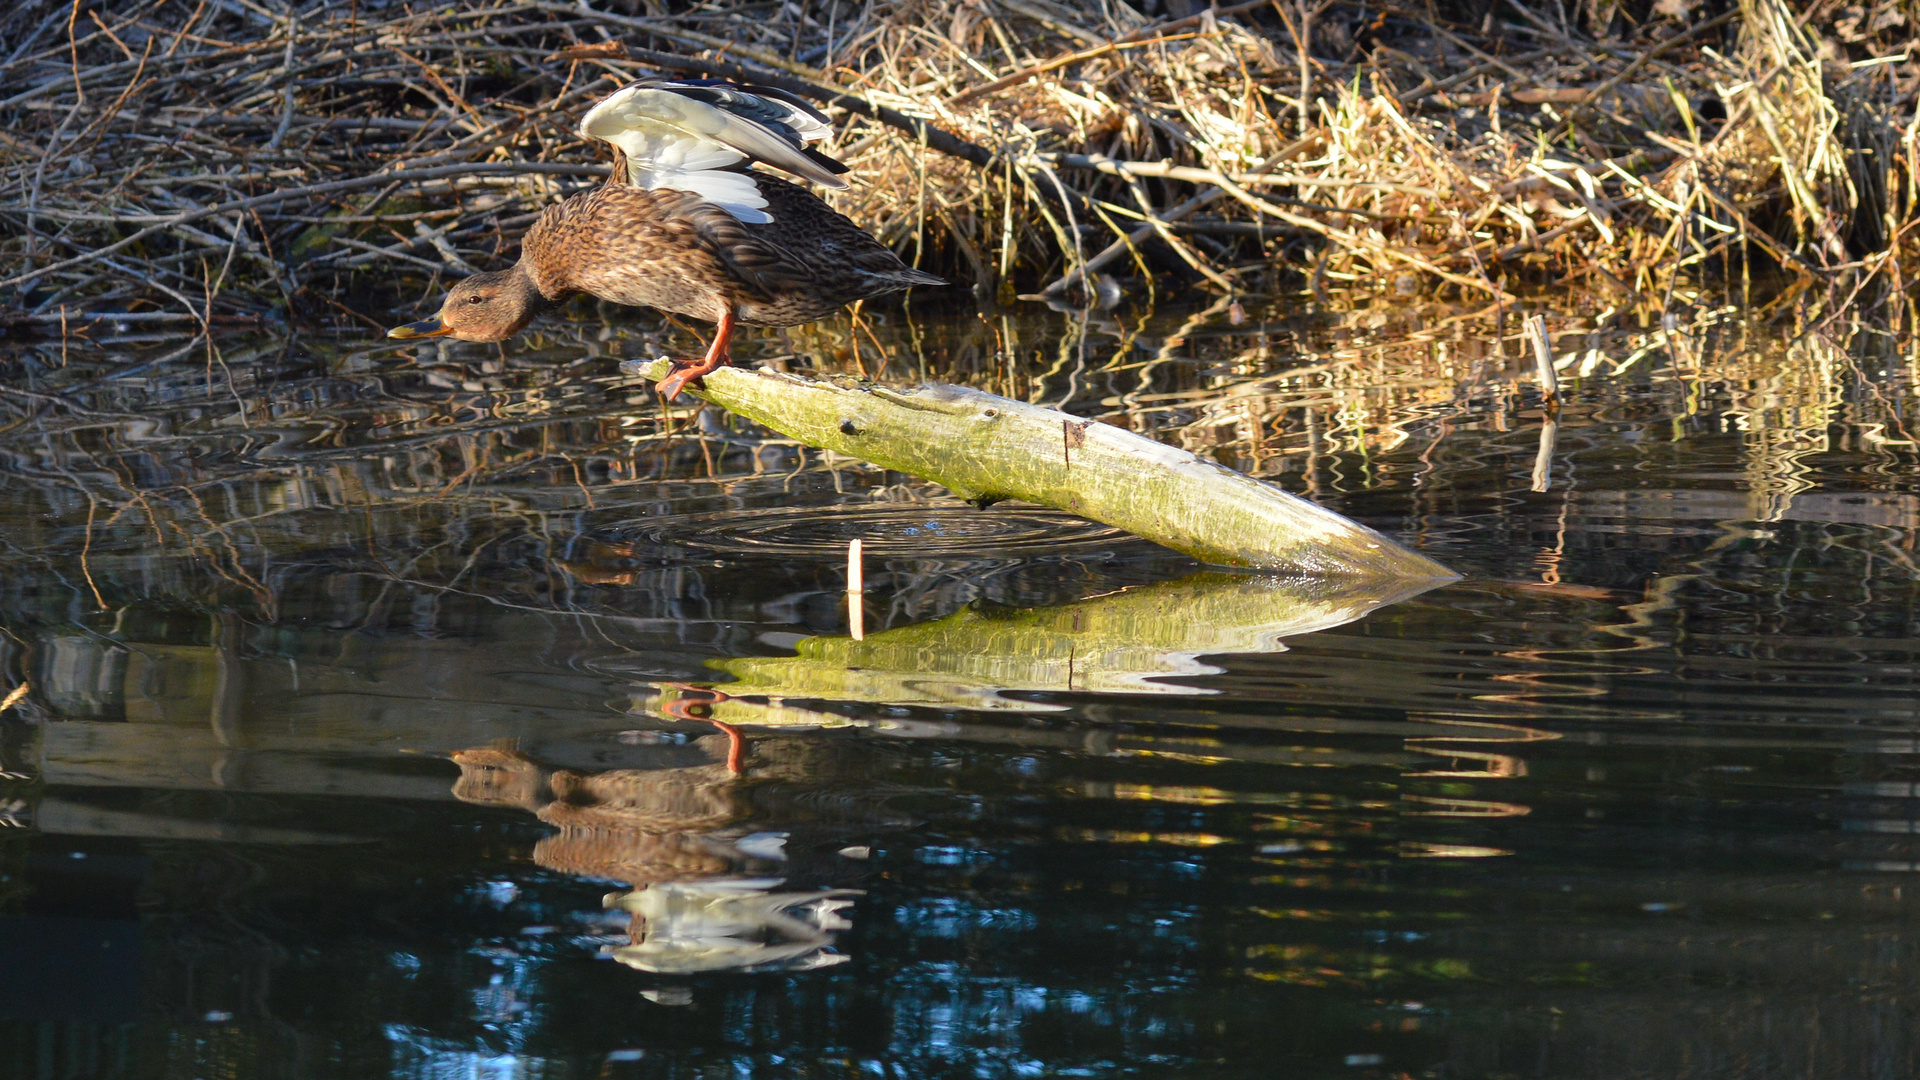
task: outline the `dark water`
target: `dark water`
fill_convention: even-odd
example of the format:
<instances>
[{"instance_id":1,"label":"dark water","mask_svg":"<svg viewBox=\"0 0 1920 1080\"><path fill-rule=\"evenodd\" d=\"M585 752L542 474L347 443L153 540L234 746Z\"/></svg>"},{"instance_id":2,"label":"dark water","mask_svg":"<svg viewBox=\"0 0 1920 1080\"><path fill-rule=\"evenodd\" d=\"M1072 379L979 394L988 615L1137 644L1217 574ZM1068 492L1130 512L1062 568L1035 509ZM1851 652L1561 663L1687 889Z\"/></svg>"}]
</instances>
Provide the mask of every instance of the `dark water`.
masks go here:
<instances>
[{"instance_id":1,"label":"dark water","mask_svg":"<svg viewBox=\"0 0 1920 1080\"><path fill-rule=\"evenodd\" d=\"M1228 574L1048 511L955 507L935 489L678 410L670 421L613 363L668 341L646 328L553 327L523 348L390 351L348 339L195 339L98 325L83 339L5 344L0 389L0 695L25 684L0 721L0 1077L1906 1077L1916 1074L1920 996L1920 718L1914 369L1884 335L1793 334L1737 311L1559 313L1553 320L1573 391L1549 452L1512 314L1369 304L1232 323L1224 311L1114 317L890 318L755 342L770 363L873 371L885 343L889 380L935 376L1067 407L1215 455L1385 530L1466 576L1419 596ZM844 541L868 541L864 641L846 636Z\"/></svg>"}]
</instances>

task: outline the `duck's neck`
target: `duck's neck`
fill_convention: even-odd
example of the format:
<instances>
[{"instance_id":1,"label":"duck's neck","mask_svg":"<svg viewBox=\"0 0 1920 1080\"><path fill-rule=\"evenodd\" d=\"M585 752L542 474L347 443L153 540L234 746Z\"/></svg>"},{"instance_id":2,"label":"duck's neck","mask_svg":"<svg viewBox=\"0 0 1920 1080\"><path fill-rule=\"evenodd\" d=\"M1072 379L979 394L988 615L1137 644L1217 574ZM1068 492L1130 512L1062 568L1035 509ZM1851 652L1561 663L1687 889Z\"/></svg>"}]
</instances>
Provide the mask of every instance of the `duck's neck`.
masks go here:
<instances>
[{"instance_id":1,"label":"duck's neck","mask_svg":"<svg viewBox=\"0 0 1920 1080\"><path fill-rule=\"evenodd\" d=\"M567 279L567 261L562 254L570 245L565 242L569 219L575 211L584 206L591 192L577 194L562 202L548 207L524 236L520 259L512 270L541 299L543 306L552 306L563 302L579 291Z\"/></svg>"},{"instance_id":2,"label":"duck's neck","mask_svg":"<svg viewBox=\"0 0 1920 1080\"><path fill-rule=\"evenodd\" d=\"M503 283L503 288L515 292L531 313L537 314L565 299L566 291L556 287L557 283L546 283L541 280L536 263L527 252L523 252L521 259L505 272L506 279Z\"/></svg>"}]
</instances>

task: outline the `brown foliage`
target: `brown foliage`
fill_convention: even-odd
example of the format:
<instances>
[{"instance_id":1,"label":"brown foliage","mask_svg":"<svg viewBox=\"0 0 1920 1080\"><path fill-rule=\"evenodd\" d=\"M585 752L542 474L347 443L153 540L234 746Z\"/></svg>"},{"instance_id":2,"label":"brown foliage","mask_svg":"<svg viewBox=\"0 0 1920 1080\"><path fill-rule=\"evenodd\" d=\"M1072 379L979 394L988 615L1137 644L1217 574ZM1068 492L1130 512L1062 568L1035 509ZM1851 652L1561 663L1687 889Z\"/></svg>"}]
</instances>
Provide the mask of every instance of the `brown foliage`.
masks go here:
<instances>
[{"instance_id":1,"label":"brown foliage","mask_svg":"<svg viewBox=\"0 0 1920 1080\"><path fill-rule=\"evenodd\" d=\"M501 264L538 208L602 174L602 155L573 132L578 114L603 93L649 69L776 78L812 93L843 119L835 151L862 181L839 206L914 261L1004 301L1023 288L1059 295L1094 272L1096 299L1183 281L1228 294L1267 289L1276 270L1304 270L1315 284L1364 281L1503 296L1526 281L1582 279L1659 295L1678 277L1738 273L1755 253L1844 300L1866 275L1901 272L1901 242L1913 219L1916 63L1894 49L1908 28L1905 7L1751 0L1717 14L1685 4L1584 6L1569 24L1544 7L1433 11L1280 1L1154 18L1116 0L898 0L891 2L641 4L601 11L543 1L419 9L380 3L19 5L0 24L0 286L19 298L12 320L56 323L97 313L205 326L224 319L356 318L396 297L395 281Z\"/></svg>"}]
</instances>

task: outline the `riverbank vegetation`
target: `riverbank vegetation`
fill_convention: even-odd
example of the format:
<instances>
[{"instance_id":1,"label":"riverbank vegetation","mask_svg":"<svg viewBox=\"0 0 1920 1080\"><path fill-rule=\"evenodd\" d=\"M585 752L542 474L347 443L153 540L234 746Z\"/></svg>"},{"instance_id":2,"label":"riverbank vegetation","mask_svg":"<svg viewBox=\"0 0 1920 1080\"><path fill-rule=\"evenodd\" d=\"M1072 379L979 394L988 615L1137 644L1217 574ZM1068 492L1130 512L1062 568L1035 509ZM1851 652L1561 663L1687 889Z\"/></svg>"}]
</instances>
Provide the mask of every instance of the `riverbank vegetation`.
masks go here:
<instances>
[{"instance_id":1,"label":"riverbank vegetation","mask_svg":"<svg viewBox=\"0 0 1920 1080\"><path fill-rule=\"evenodd\" d=\"M0 291L10 323L70 326L109 313L126 322L380 323L395 304L416 302L448 276L502 264L540 208L604 174L602 155L573 131L579 113L612 88L647 72L757 80L814 98L837 122L834 152L860 182L837 205L921 266L972 286L981 301L1136 302L1191 288L1230 298L1288 288L1378 288L1507 303L1544 287L1591 289L1635 306L1663 306L1676 285L1791 291L1812 316L1899 294L1911 269L1916 193L1914 102L1920 64L1905 51L1916 14L1903 2L1463 0L1425 5L1283 0L1201 7L1179 0L917 0L893 3L610 0L596 5L507 0L444 7L357 0L100 3L39 0L0 18Z\"/></svg>"}]
</instances>

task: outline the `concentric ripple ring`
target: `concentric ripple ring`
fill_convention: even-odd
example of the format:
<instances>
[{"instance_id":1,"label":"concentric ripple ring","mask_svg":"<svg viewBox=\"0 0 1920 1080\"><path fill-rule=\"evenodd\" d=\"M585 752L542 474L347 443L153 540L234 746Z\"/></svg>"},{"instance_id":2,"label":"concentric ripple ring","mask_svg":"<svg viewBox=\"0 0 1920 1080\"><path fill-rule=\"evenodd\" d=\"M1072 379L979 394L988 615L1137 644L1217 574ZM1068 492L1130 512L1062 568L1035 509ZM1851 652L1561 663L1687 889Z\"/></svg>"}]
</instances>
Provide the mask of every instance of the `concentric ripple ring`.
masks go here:
<instances>
[{"instance_id":1,"label":"concentric ripple ring","mask_svg":"<svg viewBox=\"0 0 1920 1080\"><path fill-rule=\"evenodd\" d=\"M844 554L848 541L859 538L870 555L936 558L1052 554L1109 548L1122 531L1048 508L996 507L981 510L965 506L846 505L706 513L620 523L607 530L620 540L666 546L697 548L721 553L797 556L828 556Z\"/></svg>"}]
</instances>

